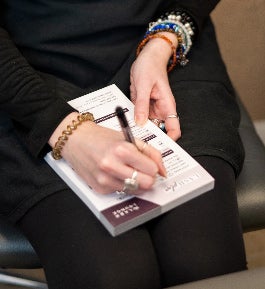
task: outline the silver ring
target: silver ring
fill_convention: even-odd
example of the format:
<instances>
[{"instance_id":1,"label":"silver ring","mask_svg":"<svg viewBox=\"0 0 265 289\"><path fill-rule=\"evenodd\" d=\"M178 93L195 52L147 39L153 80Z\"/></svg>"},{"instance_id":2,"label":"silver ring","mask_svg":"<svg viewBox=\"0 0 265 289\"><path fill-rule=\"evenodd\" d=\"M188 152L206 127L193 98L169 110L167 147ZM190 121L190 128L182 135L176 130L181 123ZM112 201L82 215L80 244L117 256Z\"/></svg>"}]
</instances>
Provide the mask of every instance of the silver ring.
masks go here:
<instances>
[{"instance_id":1,"label":"silver ring","mask_svg":"<svg viewBox=\"0 0 265 289\"><path fill-rule=\"evenodd\" d=\"M139 185L138 184L137 180L136 180L138 173L136 170L134 170L131 178L128 178L124 179L124 186L122 191L125 191L126 193L126 190L131 191L137 190Z\"/></svg>"},{"instance_id":2,"label":"silver ring","mask_svg":"<svg viewBox=\"0 0 265 289\"><path fill-rule=\"evenodd\" d=\"M166 119L169 118L175 118L179 119L179 117L177 113L175 114L171 114L166 117Z\"/></svg>"}]
</instances>

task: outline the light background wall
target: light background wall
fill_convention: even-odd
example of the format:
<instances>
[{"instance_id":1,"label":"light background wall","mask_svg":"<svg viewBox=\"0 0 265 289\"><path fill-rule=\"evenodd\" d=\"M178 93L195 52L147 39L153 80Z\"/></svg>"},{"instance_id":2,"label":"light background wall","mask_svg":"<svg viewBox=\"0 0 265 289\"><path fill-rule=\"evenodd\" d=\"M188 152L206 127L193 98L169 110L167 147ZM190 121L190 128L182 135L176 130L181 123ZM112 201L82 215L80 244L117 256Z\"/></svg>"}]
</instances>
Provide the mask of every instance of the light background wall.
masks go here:
<instances>
[{"instance_id":1,"label":"light background wall","mask_svg":"<svg viewBox=\"0 0 265 289\"><path fill-rule=\"evenodd\" d=\"M213 12L212 15L216 28L217 37L219 42L222 55L227 66L228 72L243 102L247 108L251 116L255 120L265 120L265 0L222 0Z\"/></svg>"}]
</instances>

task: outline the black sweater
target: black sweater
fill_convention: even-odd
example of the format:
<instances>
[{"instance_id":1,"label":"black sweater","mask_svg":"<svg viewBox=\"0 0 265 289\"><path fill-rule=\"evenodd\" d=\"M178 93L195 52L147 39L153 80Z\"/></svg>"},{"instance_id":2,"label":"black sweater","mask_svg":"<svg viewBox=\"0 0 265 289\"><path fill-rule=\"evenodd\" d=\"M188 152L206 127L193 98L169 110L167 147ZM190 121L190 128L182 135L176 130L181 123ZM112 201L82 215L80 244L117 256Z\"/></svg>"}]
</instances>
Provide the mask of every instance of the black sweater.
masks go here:
<instances>
[{"instance_id":1,"label":"black sweater","mask_svg":"<svg viewBox=\"0 0 265 289\"><path fill-rule=\"evenodd\" d=\"M67 100L80 95L83 91L90 91L108 84L130 56L134 57L135 48L142 37L148 23L167 11L176 10L182 10L188 12L194 19L198 29L197 33L201 31L205 20L219 1L215 0L184 0L166 1L162 0L148 1L136 0L128 1L116 0L112 1L106 0L96 1L75 0L71 1L55 0L2 0L1 4L0 51L0 109L8 113L15 124L16 128L24 142L33 155L38 156L43 150L51 134L63 118L73 110L67 103Z\"/></svg>"}]
</instances>

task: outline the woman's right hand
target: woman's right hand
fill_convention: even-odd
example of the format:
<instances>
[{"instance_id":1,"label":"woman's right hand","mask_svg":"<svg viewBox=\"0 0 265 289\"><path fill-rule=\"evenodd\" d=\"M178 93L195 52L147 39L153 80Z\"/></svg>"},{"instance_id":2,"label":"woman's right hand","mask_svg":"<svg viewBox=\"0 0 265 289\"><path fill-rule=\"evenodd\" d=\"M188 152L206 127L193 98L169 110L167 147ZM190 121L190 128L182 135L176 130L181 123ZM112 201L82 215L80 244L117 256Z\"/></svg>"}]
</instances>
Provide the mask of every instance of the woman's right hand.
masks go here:
<instances>
[{"instance_id":1,"label":"woman's right hand","mask_svg":"<svg viewBox=\"0 0 265 289\"><path fill-rule=\"evenodd\" d=\"M61 155L71 166L77 174L81 176L87 184L99 193L106 194L117 190L120 191L124 188L124 179L132 177L134 170L138 171L137 180L140 188L132 193L150 189L154 183L157 173L165 177L166 173L162 160L161 153L149 145L141 152L144 146L144 142L140 140L136 140L137 147L129 142L125 141L122 133L98 125L92 122L88 121L78 126L69 137L62 149ZM72 113L63 120L54 132L48 143L53 147L58 138L66 127L72 120L77 118L78 113Z\"/></svg>"}]
</instances>

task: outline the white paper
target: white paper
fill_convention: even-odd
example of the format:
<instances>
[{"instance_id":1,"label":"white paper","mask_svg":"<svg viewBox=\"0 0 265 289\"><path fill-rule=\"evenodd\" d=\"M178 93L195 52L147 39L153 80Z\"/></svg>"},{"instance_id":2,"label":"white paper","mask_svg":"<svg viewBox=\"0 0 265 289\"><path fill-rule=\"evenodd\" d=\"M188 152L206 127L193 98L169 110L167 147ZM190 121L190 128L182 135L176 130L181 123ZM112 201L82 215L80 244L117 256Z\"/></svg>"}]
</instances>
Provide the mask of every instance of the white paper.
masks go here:
<instances>
[{"instance_id":1,"label":"white paper","mask_svg":"<svg viewBox=\"0 0 265 289\"><path fill-rule=\"evenodd\" d=\"M92 113L98 125L121 131L121 128L115 112L116 107L119 106L126 110L126 116L133 133L134 137L141 139L154 147L160 151L163 157L163 161L167 172L167 178L158 176L155 184L152 190L142 193L136 197L159 204L162 207L161 212L166 211L212 188L214 183L213 178L188 154L153 123L149 121L142 127L137 126L134 121L134 105L115 85L111 85L68 102L81 113L88 112ZM94 191L72 170L65 160L54 160L49 152L45 158L46 160L88 206L99 219L101 210L103 210L130 199L134 196L120 197L114 193L107 195L100 194ZM86 126L86 123L81 124Z\"/></svg>"}]
</instances>

